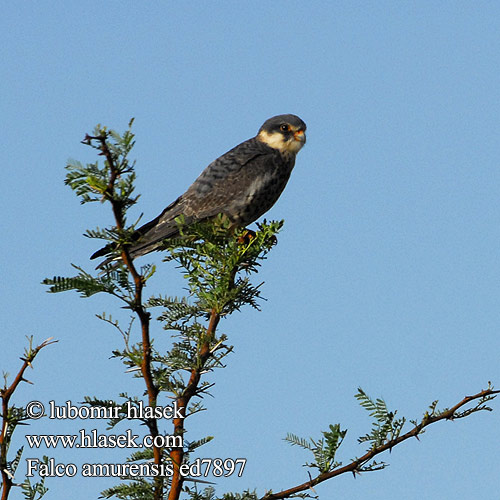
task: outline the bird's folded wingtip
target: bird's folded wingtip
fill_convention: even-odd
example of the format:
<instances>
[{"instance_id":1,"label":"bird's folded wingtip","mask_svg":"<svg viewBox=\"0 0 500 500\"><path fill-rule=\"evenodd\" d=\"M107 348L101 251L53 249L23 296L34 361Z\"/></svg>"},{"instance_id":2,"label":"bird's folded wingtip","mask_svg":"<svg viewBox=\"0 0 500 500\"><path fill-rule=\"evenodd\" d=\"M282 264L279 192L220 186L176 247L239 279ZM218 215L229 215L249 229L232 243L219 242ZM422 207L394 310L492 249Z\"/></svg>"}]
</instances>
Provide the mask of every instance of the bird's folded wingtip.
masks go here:
<instances>
[{"instance_id":1,"label":"bird's folded wingtip","mask_svg":"<svg viewBox=\"0 0 500 500\"><path fill-rule=\"evenodd\" d=\"M114 244L109 244L95 252L90 256L90 260L91 260L107 255L113 248Z\"/></svg>"},{"instance_id":2,"label":"bird's folded wingtip","mask_svg":"<svg viewBox=\"0 0 500 500\"><path fill-rule=\"evenodd\" d=\"M95 252L90 256L90 260L93 260L106 254L102 251L104 249L101 249Z\"/></svg>"}]
</instances>

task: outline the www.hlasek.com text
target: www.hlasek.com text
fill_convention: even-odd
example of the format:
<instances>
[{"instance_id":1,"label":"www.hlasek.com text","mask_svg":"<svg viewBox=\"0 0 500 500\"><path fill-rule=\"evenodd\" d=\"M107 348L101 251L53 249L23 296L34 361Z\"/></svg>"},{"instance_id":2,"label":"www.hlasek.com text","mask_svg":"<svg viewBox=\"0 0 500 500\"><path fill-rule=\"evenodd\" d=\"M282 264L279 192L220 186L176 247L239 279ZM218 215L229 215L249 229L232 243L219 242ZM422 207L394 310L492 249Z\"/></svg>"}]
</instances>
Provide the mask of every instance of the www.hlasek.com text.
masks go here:
<instances>
[{"instance_id":1,"label":"www.hlasek.com text","mask_svg":"<svg viewBox=\"0 0 500 500\"><path fill-rule=\"evenodd\" d=\"M133 434L131 429L126 430L124 434L99 434L96 428L89 431L81 429L78 434L72 435L25 435L29 448L38 448L41 446L48 448L55 448L60 445L64 448L151 448L155 447L164 448L183 447L183 437L180 435L159 435L155 436L147 435L141 438L138 434Z\"/></svg>"}]
</instances>

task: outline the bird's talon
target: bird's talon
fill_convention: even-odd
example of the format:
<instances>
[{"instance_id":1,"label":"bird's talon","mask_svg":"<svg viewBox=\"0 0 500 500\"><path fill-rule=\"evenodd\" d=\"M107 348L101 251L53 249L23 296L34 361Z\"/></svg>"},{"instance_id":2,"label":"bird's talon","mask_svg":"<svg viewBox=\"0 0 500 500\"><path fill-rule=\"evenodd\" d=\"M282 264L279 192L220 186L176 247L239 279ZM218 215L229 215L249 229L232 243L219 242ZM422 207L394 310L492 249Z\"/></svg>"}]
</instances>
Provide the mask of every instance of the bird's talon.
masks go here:
<instances>
[{"instance_id":1,"label":"bird's talon","mask_svg":"<svg viewBox=\"0 0 500 500\"><path fill-rule=\"evenodd\" d=\"M240 235L237 241L239 245L247 245L256 237L256 233L254 231L246 229L244 233Z\"/></svg>"}]
</instances>

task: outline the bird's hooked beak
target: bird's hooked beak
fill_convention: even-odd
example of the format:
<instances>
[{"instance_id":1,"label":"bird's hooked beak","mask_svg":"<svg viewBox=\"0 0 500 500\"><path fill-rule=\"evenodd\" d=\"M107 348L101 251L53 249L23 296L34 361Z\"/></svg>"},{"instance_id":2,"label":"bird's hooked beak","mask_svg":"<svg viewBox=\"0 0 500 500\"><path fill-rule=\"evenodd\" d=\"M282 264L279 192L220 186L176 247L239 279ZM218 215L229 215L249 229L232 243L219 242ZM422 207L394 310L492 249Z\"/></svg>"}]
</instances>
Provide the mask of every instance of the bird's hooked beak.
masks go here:
<instances>
[{"instance_id":1,"label":"bird's hooked beak","mask_svg":"<svg viewBox=\"0 0 500 500\"><path fill-rule=\"evenodd\" d=\"M293 133L294 140L300 142L302 146L306 143L306 136L304 130L300 129Z\"/></svg>"}]
</instances>

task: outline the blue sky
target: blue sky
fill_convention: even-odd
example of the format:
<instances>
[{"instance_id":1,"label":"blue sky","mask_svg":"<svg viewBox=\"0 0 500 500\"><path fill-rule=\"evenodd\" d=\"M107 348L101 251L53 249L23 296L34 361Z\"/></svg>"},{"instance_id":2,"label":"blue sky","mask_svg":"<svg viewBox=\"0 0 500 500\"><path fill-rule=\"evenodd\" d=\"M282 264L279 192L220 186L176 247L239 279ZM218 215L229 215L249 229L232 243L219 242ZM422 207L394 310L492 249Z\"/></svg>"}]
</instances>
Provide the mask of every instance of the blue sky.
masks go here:
<instances>
[{"instance_id":1,"label":"blue sky","mask_svg":"<svg viewBox=\"0 0 500 500\"><path fill-rule=\"evenodd\" d=\"M206 165L233 146L254 135L264 120L279 113L297 113L308 125L308 143L300 153L287 189L267 217L286 221L278 244L257 277L264 280L262 312L246 310L221 324L236 347L226 369L212 377L217 382L206 411L188 423L190 440L210 433L217 438L200 452L206 457L247 457L245 476L217 482L217 491L278 490L308 479L302 464L310 457L281 441L287 432L316 437L333 422L350 429L338 457L345 462L365 451L355 439L369 431L370 421L353 397L359 385L409 418L418 418L435 398L444 408L485 387L489 379L499 386L500 268L500 166L500 4L486 1L202 2L66 2L5 2L0 17L2 139L1 166L3 348L0 354L0 368L14 374L27 334L41 341L52 335L60 342L42 352L29 376L36 386L23 385L17 400L81 401L86 394L108 398L123 390L142 390L109 355L120 343L119 335L93 316L105 310L119 316L119 304L102 296L83 301L76 294L48 295L39 281L47 276L72 274L71 262L93 269L88 257L98 246L81 235L85 229L112 222L107 206L82 206L63 182L67 158L94 162L95 156L79 142L98 122L122 131L135 116L138 191L143 194L134 214L149 220L185 190ZM379 499L498 498L500 410L494 401L495 412L432 426L423 437L393 449L387 470L333 480L316 487L321 498ZM114 481L77 478L48 479L49 498L93 499ZM124 461L126 452L57 449L53 455L59 462ZM83 423L43 419L29 428L32 433L76 433ZM182 284L174 269L161 268L151 292L180 293ZM25 448L25 458L42 454ZM161 263L160 254L142 260ZM25 444L20 431L16 445Z\"/></svg>"}]
</instances>

